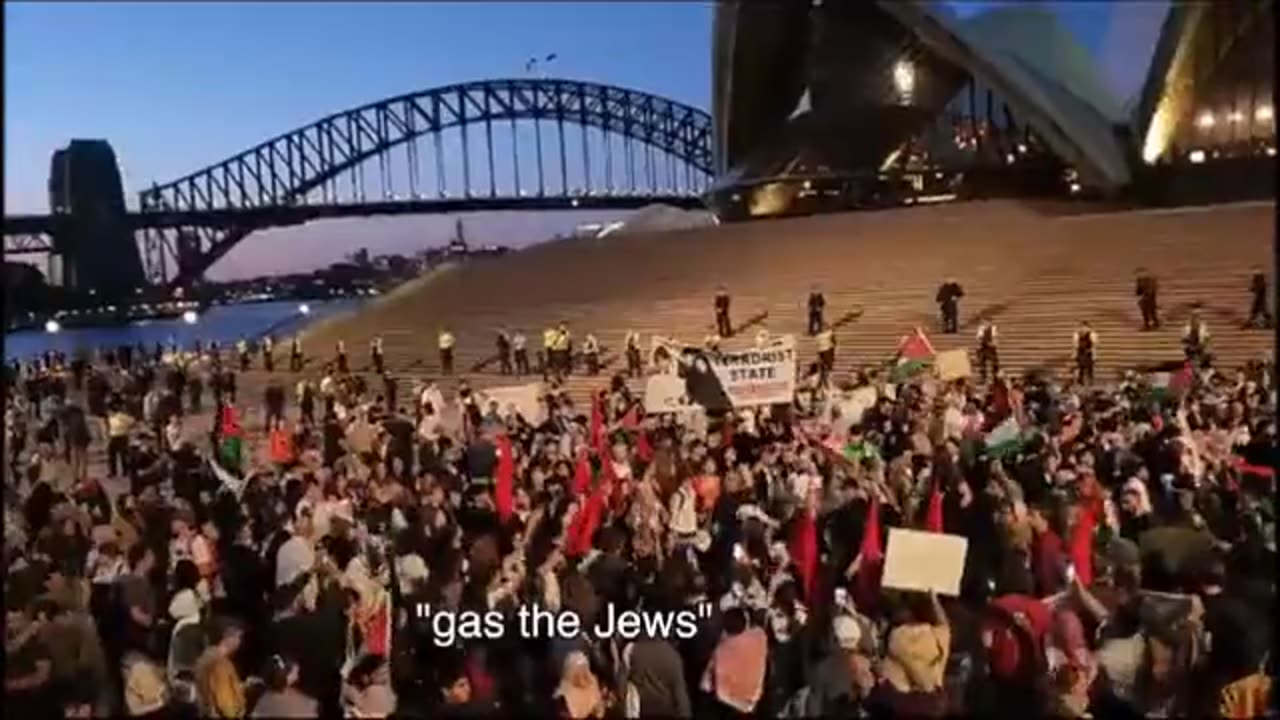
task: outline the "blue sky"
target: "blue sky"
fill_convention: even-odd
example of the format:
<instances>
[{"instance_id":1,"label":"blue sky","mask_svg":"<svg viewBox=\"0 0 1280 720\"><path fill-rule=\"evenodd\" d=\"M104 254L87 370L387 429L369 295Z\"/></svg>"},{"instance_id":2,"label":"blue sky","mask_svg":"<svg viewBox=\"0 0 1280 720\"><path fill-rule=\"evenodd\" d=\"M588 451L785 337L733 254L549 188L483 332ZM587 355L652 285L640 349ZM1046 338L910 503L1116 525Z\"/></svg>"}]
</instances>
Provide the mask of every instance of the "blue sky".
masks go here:
<instances>
[{"instance_id":1,"label":"blue sky","mask_svg":"<svg viewBox=\"0 0 1280 720\"><path fill-rule=\"evenodd\" d=\"M403 92L468 80L523 75L526 58L554 53L559 57L547 73L645 90L700 107L709 106L711 4L688 2L532 3L131 3L5 2L5 213L45 212L48 164L51 153L72 138L106 138L116 147L130 195L151 182L170 180L335 111ZM271 269L324 264L351 249L351 232L373 250L446 238L454 223L446 218L399 219L383 221L335 222L269 233L280 242L263 243L257 234L230 255L213 275L233 275L270 265ZM1134 58L1133 26L1139 4L1083 2L1047 3L1102 61L1114 85L1133 84L1145 63ZM485 241L526 241L544 236L561 218L476 217L473 232ZM950 3L962 16L979 12L993 3Z\"/></svg>"}]
</instances>

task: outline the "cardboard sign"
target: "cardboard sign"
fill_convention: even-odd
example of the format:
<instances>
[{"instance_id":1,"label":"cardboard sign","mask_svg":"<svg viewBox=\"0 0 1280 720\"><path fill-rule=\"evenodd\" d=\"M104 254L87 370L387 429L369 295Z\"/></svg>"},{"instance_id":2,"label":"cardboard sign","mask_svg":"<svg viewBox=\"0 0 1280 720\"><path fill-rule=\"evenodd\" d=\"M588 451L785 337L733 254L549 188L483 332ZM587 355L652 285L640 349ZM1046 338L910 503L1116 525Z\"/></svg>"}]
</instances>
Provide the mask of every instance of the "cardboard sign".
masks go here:
<instances>
[{"instance_id":1,"label":"cardboard sign","mask_svg":"<svg viewBox=\"0 0 1280 720\"><path fill-rule=\"evenodd\" d=\"M926 592L931 591L939 595L958 596L967 552L967 539L961 536L896 528L890 528L888 538L882 581L882 587L902 590Z\"/></svg>"},{"instance_id":2,"label":"cardboard sign","mask_svg":"<svg viewBox=\"0 0 1280 720\"><path fill-rule=\"evenodd\" d=\"M944 382L948 382L963 378L968 378L973 374L967 350L960 349L941 352L936 355L934 361L934 366L937 377Z\"/></svg>"},{"instance_id":3,"label":"cardboard sign","mask_svg":"<svg viewBox=\"0 0 1280 720\"><path fill-rule=\"evenodd\" d=\"M647 414L656 414L680 412L688 409L692 406L686 394L685 381L677 375L669 374L658 374L650 376L647 380L644 396L644 406Z\"/></svg>"}]
</instances>

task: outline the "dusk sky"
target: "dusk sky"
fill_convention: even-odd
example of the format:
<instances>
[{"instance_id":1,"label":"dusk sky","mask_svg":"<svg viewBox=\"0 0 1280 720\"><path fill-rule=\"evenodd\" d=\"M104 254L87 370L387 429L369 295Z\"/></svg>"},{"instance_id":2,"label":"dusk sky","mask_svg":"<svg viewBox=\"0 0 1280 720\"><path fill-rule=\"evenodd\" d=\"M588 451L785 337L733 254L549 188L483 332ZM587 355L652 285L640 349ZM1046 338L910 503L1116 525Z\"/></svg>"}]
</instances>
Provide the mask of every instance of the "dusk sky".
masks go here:
<instances>
[{"instance_id":1,"label":"dusk sky","mask_svg":"<svg viewBox=\"0 0 1280 720\"><path fill-rule=\"evenodd\" d=\"M397 94L470 80L523 76L527 58L558 54L546 74L643 90L703 108L709 107L711 4L690 2L520 3L91 3L5 2L5 213L47 213L47 177L50 154L73 138L108 138L121 161L129 203L140 188L174 179L333 112ZM363 245L375 252L413 249L447 240L454 226L451 217L419 217L360 221L336 221L255 234L214 267L212 278L320 267ZM1045 2L1101 61L1106 79L1122 103L1135 92L1143 75L1166 3ZM588 218L574 213L536 215L487 214L465 220L472 240L519 245L547 237ZM966 17L995 3L953 2L952 7Z\"/></svg>"}]
</instances>

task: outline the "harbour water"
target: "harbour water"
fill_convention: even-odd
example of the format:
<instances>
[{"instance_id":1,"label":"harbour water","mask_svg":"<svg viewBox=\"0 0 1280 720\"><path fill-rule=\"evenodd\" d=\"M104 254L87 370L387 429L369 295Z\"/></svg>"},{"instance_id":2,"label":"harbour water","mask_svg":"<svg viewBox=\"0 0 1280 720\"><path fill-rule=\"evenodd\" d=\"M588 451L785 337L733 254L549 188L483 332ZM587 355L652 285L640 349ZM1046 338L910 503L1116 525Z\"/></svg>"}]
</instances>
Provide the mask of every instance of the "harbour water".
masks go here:
<instances>
[{"instance_id":1,"label":"harbour water","mask_svg":"<svg viewBox=\"0 0 1280 720\"><path fill-rule=\"evenodd\" d=\"M309 302L304 314L301 303L294 301L267 302L212 306L200 315L196 323L188 324L181 318L142 320L119 326L103 327L64 328L55 333L32 329L5 334L4 354L6 361L13 358L23 359L51 350L61 351L70 355L97 347L114 347L119 345L140 343L149 349L157 342L166 345L175 341L180 347L189 348L198 339L205 343L215 341L223 345L233 344L242 337L250 340L270 333L279 344L308 324L357 307L364 299L349 299Z\"/></svg>"}]
</instances>

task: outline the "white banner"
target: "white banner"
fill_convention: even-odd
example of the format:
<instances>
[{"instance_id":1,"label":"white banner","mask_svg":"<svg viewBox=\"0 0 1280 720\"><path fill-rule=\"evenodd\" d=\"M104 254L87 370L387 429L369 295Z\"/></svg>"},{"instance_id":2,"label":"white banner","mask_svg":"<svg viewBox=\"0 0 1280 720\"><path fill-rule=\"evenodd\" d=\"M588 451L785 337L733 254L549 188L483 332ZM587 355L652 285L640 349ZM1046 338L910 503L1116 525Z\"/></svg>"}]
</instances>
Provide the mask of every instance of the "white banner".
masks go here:
<instances>
[{"instance_id":1,"label":"white banner","mask_svg":"<svg viewBox=\"0 0 1280 720\"><path fill-rule=\"evenodd\" d=\"M674 373L665 373L666 378L650 385L656 394L652 401L646 396L646 407L677 407L685 400L711 411L726 411L731 409L779 403L790 404L794 399L796 388L796 361L794 336L787 335L774 338L766 346L740 350L726 350L715 352L684 346L661 345L660 339L655 338L655 356L660 349L679 359ZM683 385L683 393L675 393L676 382Z\"/></svg>"},{"instance_id":2,"label":"white banner","mask_svg":"<svg viewBox=\"0 0 1280 720\"><path fill-rule=\"evenodd\" d=\"M545 408L541 401L543 390L541 383L530 383L525 385L492 387L478 391L481 403L480 407L482 414L488 411L490 403L497 402L499 415L505 417L513 410L532 425L538 425L545 421Z\"/></svg>"}]
</instances>

